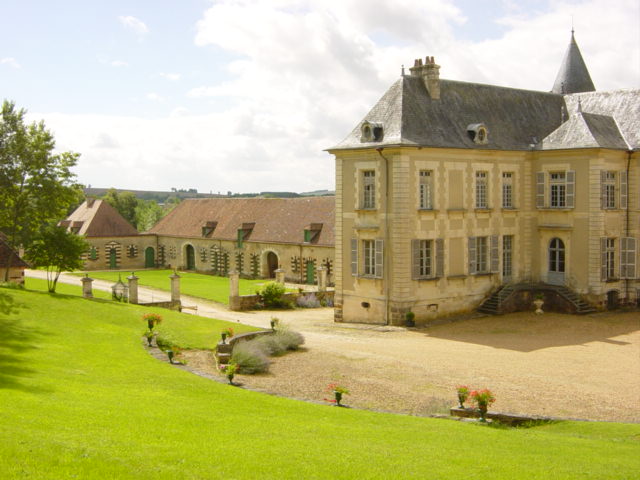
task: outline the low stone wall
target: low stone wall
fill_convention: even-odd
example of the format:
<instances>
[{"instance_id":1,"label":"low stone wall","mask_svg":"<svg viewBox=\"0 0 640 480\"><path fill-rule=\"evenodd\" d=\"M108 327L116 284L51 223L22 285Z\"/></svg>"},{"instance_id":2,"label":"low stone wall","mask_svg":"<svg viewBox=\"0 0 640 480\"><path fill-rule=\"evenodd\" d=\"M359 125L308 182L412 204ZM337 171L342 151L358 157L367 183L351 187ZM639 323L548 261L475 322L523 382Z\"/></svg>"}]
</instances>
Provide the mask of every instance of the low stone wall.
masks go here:
<instances>
[{"instance_id":1,"label":"low stone wall","mask_svg":"<svg viewBox=\"0 0 640 480\"><path fill-rule=\"evenodd\" d=\"M158 302L140 303L138 305L149 307L156 307L163 308L176 311L181 311L182 309L180 300L176 301L162 301Z\"/></svg>"},{"instance_id":2,"label":"low stone wall","mask_svg":"<svg viewBox=\"0 0 640 480\"><path fill-rule=\"evenodd\" d=\"M225 365L229 363L234 348L236 344L250 340L251 340L259 336L273 334L273 330L258 330L260 331L247 332L239 334L229 338L227 342L219 341L216 350L216 359L219 366Z\"/></svg>"},{"instance_id":3,"label":"low stone wall","mask_svg":"<svg viewBox=\"0 0 640 480\"><path fill-rule=\"evenodd\" d=\"M260 302L260 295L246 295L229 297L229 308L233 311L239 311L256 309L256 305ZM283 295L285 301L291 302L295 303L299 296L311 293L318 295L320 292L304 292L300 293L292 292L288 292ZM321 292L325 299L333 301L334 295L334 291L328 291L324 292Z\"/></svg>"},{"instance_id":4,"label":"low stone wall","mask_svg":"<svg viewBox=\"0 0 640 480\"><path fill-rule=\"evenodd\" d=\"M505 413L494 412L488 411L485 418L497 421L504 424L516 426L531 422L547 422L557 420L549 417L535 416L520 415ZM480 418L479 410L472 408L463 408L455 407L450 409L451 416L467 418Z\"/></svg>"}]
</instances>

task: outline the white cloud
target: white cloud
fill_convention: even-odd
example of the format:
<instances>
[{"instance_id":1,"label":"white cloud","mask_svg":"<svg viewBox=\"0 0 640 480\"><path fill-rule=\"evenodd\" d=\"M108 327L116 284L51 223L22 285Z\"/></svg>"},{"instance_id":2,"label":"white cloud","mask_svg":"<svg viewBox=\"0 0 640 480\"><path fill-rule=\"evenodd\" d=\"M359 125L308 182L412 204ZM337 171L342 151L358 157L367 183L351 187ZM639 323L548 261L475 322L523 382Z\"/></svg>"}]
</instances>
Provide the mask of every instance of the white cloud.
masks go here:
<instances>
[{"instance_id":1,"label":"white cloud","mask_svg":"<svg viewBox=\"0 0 640 480\"><path fill-rule=\"evenodd\" d=\"M21 65L17 62L15 58L11 57L0 58L0 65L6 65L15 69L20 69Z\"/></svg>"},{"instance_id":2,"label":"white cloud","mask_svg":"<svg viewBox=\"0 0 640 480\"><path fill-rule=\"evenodd\" d=\"M176 81L180 80L181 76L181 74L177 73L167 73L161 72L159 75L164 78L171 81Z\"/></svg>"},{"instance_id":3,"label":"white cloud","mask_svg":"<svg viewBox=\"0 0 640 480\"><path fill-rule=\"evenodd\" d=\"M162 102L166 99L160 95L154 92L148 92L145 97L149 100L157 102Z\"/></svg>"},{"instance_id":4,"label":"white cloud","mask_svg":"<svg viewBox=\"0 0 640 480\"><path fill-rule=\"evenodd\" d=\"M108 63L110 64L110 65L117 68L118 67L124 67L128 66L128 63L125 61L118 60L114 60Z\"/></svg>"},{"instance_id":5,"label":"white cloud","mask_svg":"<svg viewBox=\"0 0 640 480\"><path fill-rule=\"evenodd\" d=\"M145 23L135 17L131 16L119 16L118 19L122 25L138 34L139 35L143 35L149 33L149 29Z\"/></svg>"},{"instance_id":6,"label":"white cloud","mask_svg":"<svg viewBox=\"0 0 640 480\"><path fill-rule=\"evenodd\" d=\"M81 181L95 185L147 188L193 187L203 191L311 190L334 187L333 158L322 150L337 143L349 133L399 75L401 63L410 68L414 58L434 55L444 78L550 91L570 37L570 20L573 13L577 39L598 90L640 86L640 30L637 24L640 8L635 0L616 0L616 8L611 8L611 0L541 2L538 10L510 9L501 22L505 29L503 36L478 43L463 40L455 33L469 21L452 0L397 0L392 3L374 0L255 0L219 0L207 10L197 27L195 41L198 46L223 49L234 57L226 66L229 78L223 83L197 85L187 96L210 103L212 114L196 116L178 106L168 118L158 119L45 115L46 123L55 129L59 148L83 152L78 171ZM111 142L103 141L101 150L94 145L102 132L108 132ZM162 97L151 91L146 99L161 102Z\"/></svg>"}]
</instances>

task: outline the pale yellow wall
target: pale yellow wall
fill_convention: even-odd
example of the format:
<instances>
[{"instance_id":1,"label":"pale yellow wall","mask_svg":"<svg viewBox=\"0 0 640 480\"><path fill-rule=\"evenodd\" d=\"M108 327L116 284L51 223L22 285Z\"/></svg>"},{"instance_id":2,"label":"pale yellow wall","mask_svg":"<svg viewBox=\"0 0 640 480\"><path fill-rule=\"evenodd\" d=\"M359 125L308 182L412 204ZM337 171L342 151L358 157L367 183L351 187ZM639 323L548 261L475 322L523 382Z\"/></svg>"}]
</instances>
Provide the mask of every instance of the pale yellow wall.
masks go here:
<instances>
[{"instance_id":1,"label":"pale yellow wall","mask_svg":"<svg viewBox=\"0 0 640 480\"><path fill-rule=\"evenodd\" d=\"M136 235L138 236L118 237L89 237L85 239L90 245L97 248L97 258L94 260L90 259L88 254L83 255L84 267L87 270L102 270L110 268L108 249L113 246L119 251L117 269L143 269L145 264L144 252L147 247L151 247L156 248L156 239L155 235ZM130 256L127 249L131 245L137 246L137 252L134 256Z\"/></svg>"}]
</instances>

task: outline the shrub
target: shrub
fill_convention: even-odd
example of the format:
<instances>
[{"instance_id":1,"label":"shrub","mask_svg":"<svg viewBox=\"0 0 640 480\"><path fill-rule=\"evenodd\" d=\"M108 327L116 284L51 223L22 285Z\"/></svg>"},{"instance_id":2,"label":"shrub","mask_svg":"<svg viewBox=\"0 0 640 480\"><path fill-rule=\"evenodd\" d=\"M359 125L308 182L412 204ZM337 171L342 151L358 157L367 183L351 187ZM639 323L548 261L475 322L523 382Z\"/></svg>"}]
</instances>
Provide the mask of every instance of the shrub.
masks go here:
<instances>
[{"instance_id":1,"label":"shrub","mask_svg":"<svg viewBox=\"0 0 640 480\"><path fill-rule=\"evenodd\" d=\"M411 311L408 311L405 316L406 322L406 326L409 327L415 327L415 313Z\"/></svg>"},{"instance_id":2,"label":"shrub","mask_svg":"<svg viewBox=\"0 0 640 480\"><path fill-rule=\"evenodd\" d=\"M234 347L231 359L231 362L238 365L241 370L244 374L249 374L266 372L269 368L270 362L266 355L259 346L256 345L255 342L240 342Z\"/></svg>"},{"instance_id":3,"label":"shrub","mask_svg":"<svg viewBox=\"0 0 640 480\"><path fill-rule=\"evenodd\" d=\"M266 308L277 308L286 307L289 305L284 300L285 288L282 284L275 282L267 282L258 293L262 300L262 302Z\"/></svg>"},{"instance_id":4,"label":"shrub","mask_svg":"<svg viewBox=\"0 0 640 480\"><path fill-rule=\"evenodd\" d=\"M308 308L317 308L321 306L320 302L314 293L307 293L307 294L299 296L296 301L297 307Z\"/></svg>"},{"instance_id":5,"label":"shrub","mask_svg":"<svg viewBox=\"0 0 640 480\"><path fill-rule=\"evenodd\" d=\"M305 342L303 335L298 332L293 331L286 328L280 328L273 336L278 337L278 341L284 345L286 350L298 350L301 345Z\"/></svg>"}]
</instances>

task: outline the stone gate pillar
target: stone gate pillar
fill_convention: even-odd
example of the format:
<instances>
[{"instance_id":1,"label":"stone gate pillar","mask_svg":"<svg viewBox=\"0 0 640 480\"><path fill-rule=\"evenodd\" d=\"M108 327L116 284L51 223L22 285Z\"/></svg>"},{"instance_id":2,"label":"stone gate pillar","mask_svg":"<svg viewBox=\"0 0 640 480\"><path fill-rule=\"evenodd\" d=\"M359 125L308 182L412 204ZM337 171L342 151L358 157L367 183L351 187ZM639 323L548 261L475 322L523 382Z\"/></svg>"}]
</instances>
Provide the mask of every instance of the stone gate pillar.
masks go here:
<instances>
[{"instance_id":1,"label":"stone gate pillar","mask_svg":"<svg viewBox=\"0 0 640 480\"><path fill-rule=\"evenodd\" d=\"M82 282L82 294L83 298L93 298L92 289L92 282L95 280L88 276L88 272L81 280Z\"/></svg>"},{"instance_id":2,"label":"stone gate pillar","mask_svg":"<svg viewBox=\"0 0 640 480\"><path fill-rule=\"evenodd\" d=\"M234 270L229 273L230 286L229 297L229 306L230 310L234 311L238 311L242 309L241 300L239 294L239 282L240 274Z\"/></svg>"},{"instance_id":3,"label":"stone gate pillar","mask_svg":"<svg viewBox=\"0 0 640 480\"><path fill-rule=\"evenodd\" d=\"M138 281L139 277L136 276L134 272L132 272L131 275L127 278L128 282L129 296L129 303L138 304Z\"/></svg>"},{"instance_id":4,"label":"stone gate pillar","mask_svg":"<svg viewBox=\"0 0 640 480\"><path fill-rule=\"evenodd\" d=\"M318 292L322 292L326 291L327 287L327 268L322 266L317 269L318 277Z\"/></svg>"},{"instance_id":5,"label":"stone gate pillar","mask_svg":"<svg viewBox=\"0 0 640 480\"><path fill-rule=\"evenodd\" d=\"M275 280L277 283L284 284L285 282L285 272L283 269L279 268L280 269L275 270Z\"/></svg>"},{"instance_id":6,"label":"stone gate pillar","mask_svg":"<svg viewBox=\"0 0 640 480\"><path fill-rule=\"evenodd\" d=\"M180 277L174 269L174 273L170 276L171 282L171 302L180 302Z\"/></svg>"}]
</instances>

